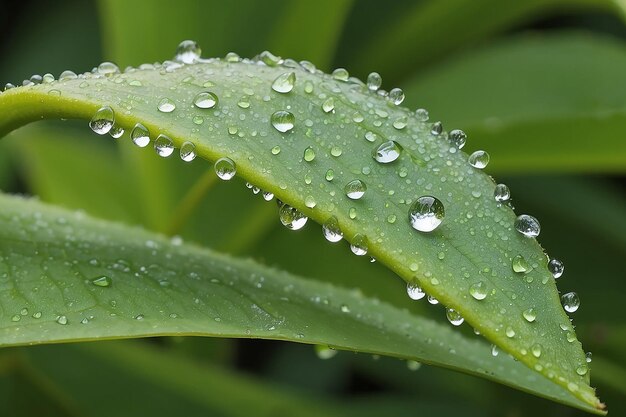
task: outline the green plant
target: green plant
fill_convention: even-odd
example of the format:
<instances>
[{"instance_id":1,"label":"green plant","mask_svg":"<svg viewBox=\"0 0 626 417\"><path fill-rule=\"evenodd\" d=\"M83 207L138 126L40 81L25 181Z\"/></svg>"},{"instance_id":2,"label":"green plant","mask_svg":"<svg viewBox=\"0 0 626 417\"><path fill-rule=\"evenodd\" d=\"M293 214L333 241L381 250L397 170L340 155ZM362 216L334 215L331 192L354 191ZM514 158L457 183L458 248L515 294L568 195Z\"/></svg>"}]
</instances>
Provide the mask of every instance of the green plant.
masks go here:
<instances>
[{"instance_id":1,"label":"green plant","mask_svg":"<svg viewBox=\"0 0 626 417\"><path fill-rule=\"evenodd\" d=\"M2 196L2 250L7 290L2 293L3 323L0 327L0 343L4 346L147 336L190 335L277 339L318 345L322 356L338 349L393 356L418 363L439 365L484 377L591 412L604 413L590 385L587 361L564 311L545 254L533 238L539 231L532 218L518 219L507 203L508 191L482 172L489 155L462 153L466 134L428 121L426 112L403 109L404 93L398 89L380 95L377 75L371 75L366 86L339 69L327 76L312 66L263 53L251 61L230 53L223 59L200 60L197 45L184 41L173 61L122 71L107 62L82 77L66 71L57 82L48 76L0 94L0 134L40 118L85 119L96 133L129 136L133 140L118 140L125 164L105 146L94 157L76 141L66 152L88 164L101 164L102 182L109 189L92 202L73 194L61 180L39 180L39 187L100 217L142 224L157 234L18 198ZM424 291L447 307L448 319L457 326L465 320L496 346L491 349L478 339L401 309L398 288L377 281L321 283L182 243L177 234L234 253L243 253L265 234L267 220L276 216L272 197L278 198L278 217L287 228L300 229L308 217L320 223L328 241L349 240L354 254L374 256L377 266L362 262L360 268L376 268L382 263L407 282L410 298L424 298ZM232 195L232 186L213 192L220 197L211 208L199 208L205 195L221 186L217 179L243 178L262 199L247 208L249 196ZM520 118L533 120L522 125L532 131L546 123L533 112L503 113L504 125L517 132ZM144 355L160 360L143 346L111 347L114 356L135 363ZM142 147L153 144L159 156L169 156L179 147L183 162L164 161L131 148L131 141ZM307 400L283 393L285 401L272 406L305 414ZM319 256L305 244L300 251L283 253L298 262ZM176 379L184 398L197 398L188 385L194 378L190 369L188 376ZM621 153L599 152L596 157L622 167ZM139 196L130 195L124 184L129 178L142 183ZM522 43L514 57L536 54L539 48ZM227 414L237 414L246 408L210 403ZM97 357L105 352L95 346L79 354ZM555 110L566 122L578 109ZM214 219L206 225L193 221L201 212ZM234 226L219 224L224 213L235 219ZM341 271L342 263L330 260L329 270ZM258 391L253 387L246 394L253 405ZM346 284L362 288L362 293L341 289ZM347 412L327 403L329 414ZM213 170L202 163L202 159L215 163ZM574 311L579 302L566 299ZM142 370L143 378L158 371Z\"/></svg>"}]
</instances>

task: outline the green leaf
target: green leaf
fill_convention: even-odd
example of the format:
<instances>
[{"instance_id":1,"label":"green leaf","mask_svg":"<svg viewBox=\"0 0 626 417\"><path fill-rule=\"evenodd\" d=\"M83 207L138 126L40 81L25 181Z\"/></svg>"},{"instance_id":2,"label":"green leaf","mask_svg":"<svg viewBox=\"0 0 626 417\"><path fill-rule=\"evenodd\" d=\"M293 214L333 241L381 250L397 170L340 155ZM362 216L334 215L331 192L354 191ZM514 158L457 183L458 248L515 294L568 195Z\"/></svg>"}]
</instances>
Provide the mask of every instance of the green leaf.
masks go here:
<instances>
[{"instance_id":1,"label":"green leaf","mask_svg":"<svg viewBox=\"0 0 626 417\"><path fill-rule=\"evenodd\" d=\"M626 67L626 49L621 41L584 34L564 33L556 35L526 36L504 41L474 53L456 58L409 83L406 89L409 103L426 106L434 120L442 118L449 128L458 126L469 134L468 147L489 149L493 159L493 170L504 172L571 171L620 172L626 171L626 147L621 133L626 119L626 97L615 85L621 84Z\"/></svg>"},{"instance_id":2,"label":"green leaf","mask_svg":"<svg viewBox=\"0 0 626 417\"><path fill-rule=\"evenodd\" d=\"M464 371L593 412L601 412L574 393L503 354L493 358L487 345L478 340L470 340L449 327L415 316L384 303L364 297L359 293L296 277L246 261L237 260L186 244L175 244L160 236L138 229L89 218L80 212L70 212L30 200L2 195L0 201L3 210L0 214L0 277L3 290L0 294L0 346L9 346L56 342L167 335L192 335L263 338L329 345L336 348L394 356Z\"/></svg>"},{"instance_id":3,"label":"green leaf","mask_svg":"<svg viewBox=\"0 0 626 417\"><path fill-rule=\"evenodd\" d=\"M417 120L412 112L394 105L389 99L373 93L355 81L344 82L318 72L313 73L292 64L269 66L247 60L231 62L216 59L193 65L170 63L155 69L134 70L108 76L97 74L46 84L13 89L0 95L0 134L35 119L57 117L91 119L98 108L110 105L115 112L115 123L129 131L139 122L149 129L154 140L158 134L168 135L176 146L192 140L199 155L213 162L225 156L236 162L237 174L318 222L340 228L345 238L354 242L358 234L367 237L369 253L408 282L419 285L429 294L459 313L484 336L522 362L590 404L601 406L588 384L589 375L579 376L576 370L585 360L581 345L575 340L572 326L560 304L555 282L547 268L545 255L535 239L524 237L513 228L515 215L511 209L494 201L494 180L468 164L466 154L455 150L446 139L431 134L432 125ZM409 208L422 195L433 195L443 202L446 213L442 225L431 233L416 232L409 223ZM397 161L382 164L372 158L374 149L392 139L401 148ZM293 71L297 80L292 91L284 95L271 89L274 79ZM350 200L343 188L356 178L366 183L368 188L362 199ZM220 97L217 105L207 110L193 105L197 94L208 90ZM271 118L287 110L294 118L294 129L281 132ZM511 265L514 257L524 256L531 268L525 275L513 272ZM485 289L486 299L479 300L471 295L470 287L478 285ZM166 98L177 106L170 112L158 111L158 104ZM522 313L532 308L537 312L537 320L526 321ZM317 156L307 163L302 155L309 146ZM535 344L542 344L541 355L529 354ZM334 171L334 177L327 181L328 170ZM222 209L230 210L226 200ZM201 117L202 125L193 122ZM301 256L318 256L305 252Z\"/></svg>"}]
</instances>

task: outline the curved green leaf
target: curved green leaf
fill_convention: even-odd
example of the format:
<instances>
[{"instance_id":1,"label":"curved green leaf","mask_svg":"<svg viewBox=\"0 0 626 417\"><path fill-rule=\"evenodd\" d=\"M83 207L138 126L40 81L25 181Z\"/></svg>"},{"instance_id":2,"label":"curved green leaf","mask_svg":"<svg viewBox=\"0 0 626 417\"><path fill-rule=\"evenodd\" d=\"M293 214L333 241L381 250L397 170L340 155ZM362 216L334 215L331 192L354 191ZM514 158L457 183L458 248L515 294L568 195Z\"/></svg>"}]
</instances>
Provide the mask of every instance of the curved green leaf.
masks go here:
<instances>
[{"instance_id":1,"label":"curved green leaf","mask_svg":"<svg viewBox=\"0 0 626 417\"><path fill-rule=\"evenodd\" d=\"M585 363L583 351L559 302L557 287L547 268L545 255L535 240L524 237L513 229L515 214L508 206L499 204L493 198L495 184L491 178L468 164L466 154L455 150L444 137L430 134L432 126L417 120L413 113L370 91L356 81L343 81L321 73L308 71L293 62L271 66L248 60L232 62L215 59L189 66L170 62L155 68L129 70L122 74L87 74L80 78L14 89L0 95L0 134L31 121L54 117L90 119L99 107L109 105L115 110L115 123L129 130L139 121L150 130L153 140L159 133L169 136L177 147L186 141L194 142L199 155L211 161L227 156L236 162L238 174L319 222L334 221L349 242L359 234L367 237L370 254L409 282L416 283L448 307L454 309L485 336L514 357L596 407L601 407L588 383L589 374L579 375L577 369ZM434 195L445 204L446 215L442 225L432 233L420 233L409 226L408 209L421 195ZM372 158L373 150L386 140L394 140L403 149L395 162L382 165ZM271 90L273 80L291 71L297 79L293 90L285 95ZM271 122L274 112L288 111L296 117L292 131L280 132ZM354 201L346 197L343 186L358 178L369 186L363 198ZM220 98L216 107L204 110L193 105L196 94L209 90ZM523 255L532 269L525 274L513 273L511 259ZM485 300L477 300L470 294L470 286L479 284L488 290ZM177 106L168 113L157 110L158 104L166 98ZM303 160L303 152L310 146L317 155L310 163ZM538 318L530 323L523 316L523 311L533 308ZM530 354L534 345L541 345L541 355ZM335 172L331 181L327 179L328 170Z\"/></svg>"},{"instance_id":2,"label":"curved green leaf","mask_svg":"<svg viewBox=\"0 0 626 417\"><path fill-rule=\"evenodd\" d=\"M186 244L174 243L163 237L139 229L92 219L80 212L70 212L30 200L2 195L0 218L0 347L56 342L164 335L194 335L275 339L328 345L336 348L394 356L464 371L590 411L599 412L593 406L504 354L494 357L487 345L478 340L471 340L450 328L409 314L379 301L365 298L358 292L299 278L246 261L237 260Z\"/></svg>"}]
</instances>

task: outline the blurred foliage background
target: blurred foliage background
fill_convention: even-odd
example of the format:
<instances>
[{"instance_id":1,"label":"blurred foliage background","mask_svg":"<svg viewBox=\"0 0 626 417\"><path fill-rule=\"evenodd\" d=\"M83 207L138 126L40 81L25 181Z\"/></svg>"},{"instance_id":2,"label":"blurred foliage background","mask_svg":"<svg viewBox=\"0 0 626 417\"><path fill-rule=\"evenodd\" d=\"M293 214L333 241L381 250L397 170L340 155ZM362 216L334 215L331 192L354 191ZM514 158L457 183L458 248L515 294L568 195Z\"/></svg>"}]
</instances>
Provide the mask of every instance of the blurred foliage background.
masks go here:
<instances>
[{"instance_id":1,"label":"blurred foliage background","mask_svg":"<svg viewBox=\"0 0 626 417\"><path fill-rule=\"evenodd\" d=\"M541 242L549 254L564 261L567 270L558 283L561 291L578 291L583 307L574 315L578 333L586 349L593 351L592 380L613 416L626 415L626 324L622 306L626 290L622 257L626 255L626 201L623 176L626 171L626 4L621 0L433 0L384 2L337 0L300 1L104 0L100 1L68 0L49 3L39 0L4 3L0 21L0 81L17 83L35 73L86 72L105 59L126 66L169 59L181 39L197 39L205 56L223 56L231 50L249 58L266 49L285 57L310 60L326 72L340 66L363 79L373 70L383 75L383 88L402 87L407 95L404 105L429 109L431 120L442 120L446 129L461 128L469 134L466 150L487 149L492 156L488 172L510 186L517 209L537 216L543 224ZM414 372L397 360L341 352L330 360L320 360L311 346L273 342L192 338L165 338L131 342L114 342L7 349L0 351L0 412L11 416L206 415L219 416L280 415L295 407L317 408L326 415L409 415L470 416L583 415L578 411L472 377L424 366ZM407 299L402 282L383 267L328 245L314 225L299 233L288 233L278 222L274 206L252 197L243 184L208 182L202 176L209 166L200 162L190 165L131 149L127 141L114 142L95 137L83 123L47 122L21 129L0 142L0 187L3 191L38 195L44 201L89 212L95 216L135 224L241 256L248 256L304 276L335 282L441 321L443 309ZM196 209L186 212L178 205L192 187L203 190Z\"/></svg>"}]
</instances>

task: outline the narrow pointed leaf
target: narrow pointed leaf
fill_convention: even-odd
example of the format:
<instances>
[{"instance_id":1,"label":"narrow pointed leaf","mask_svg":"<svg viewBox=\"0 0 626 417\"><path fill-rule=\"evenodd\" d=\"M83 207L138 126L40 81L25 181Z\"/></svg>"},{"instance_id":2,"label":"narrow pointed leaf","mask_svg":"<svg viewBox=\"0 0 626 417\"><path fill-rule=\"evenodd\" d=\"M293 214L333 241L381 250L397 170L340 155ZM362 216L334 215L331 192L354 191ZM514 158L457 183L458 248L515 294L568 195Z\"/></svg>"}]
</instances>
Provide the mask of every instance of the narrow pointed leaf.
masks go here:
<instances>
[{"instance_id":1,"label":"narrow pointed leaf","mask_svg":"<svg viewBox=\"0 0 626 417\"><path fill-rule=\"evenodd\" d=\"M231 62L212 58L190 66L168 62L155 68L131 70L119 75L87 74L82 78L13 89L0 95L0 134L36 119L56 117L90 119L101 106L109 106L115 111L115 123L130 131L137 122L147 127L153 140L160 134L167 135L177 147L192 140L199 155L211 162L226 157L235 162L237 174L318 222L329 224L336 238L340 231L347 240L355 241L358 234L366 237L369 253L408 282L419 284L425 291L459 313L485 337L537 372L595 407L602 407L589 384L589 375L576 372L586 359L560 303L555 283L547 268L545 255L536 240L520 235L513 226L516 216L507 205L494 201L495 182L480 170L469 165L467 155L455 149L444 133L433 136L431 124L419 121L411 111L393 104L391 99L371 92L357 80L342 81L346 74L332 76L310 71L293 64L270 66L251 60ZM419 197L429 195L438 198L446 208L442 225L429 233L415 231L409 222L409 210ZM344 188L357 179L368 186L360 199L349 199ZM213 107L194 105L199 93L211 92L219 98ZM296 76L293 88L272 88L276 79L292 73ZM521 255L530 265L526 274L513 272L512 260ZM523 313L533 308L537 319L525 320ZM485 297L473 297L471 289L478 285ZM530 354L535 345L541 345L541 355ZM303 156L308 147L316 153L314 158ZM205 121L200 127L193 119L201 116ZM385 154L375 159L376 150Z\"/></svg>"},{"instance_id":2,"label":"narrow pointed leaf","mask_svg":"<svg viewBox=\"0 0 626 417\"><path fill-rule=\"evenodd\" d=\"M238 260L186 244L173 243L168 239L139 229L87 217L84 213L55 208L32 200L0 195L0 286L0 346L168 335L188 335L261 338L329 345L336 348L394 356L458 370L490 379L589 411L598 412L593 406L504 354L493 357L488 345L477 339L470 340L449 327L408 313L384 303L363 297L360 293L297 277L261 266L253 262Z\"/></svg>"}]
</instances>

